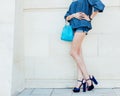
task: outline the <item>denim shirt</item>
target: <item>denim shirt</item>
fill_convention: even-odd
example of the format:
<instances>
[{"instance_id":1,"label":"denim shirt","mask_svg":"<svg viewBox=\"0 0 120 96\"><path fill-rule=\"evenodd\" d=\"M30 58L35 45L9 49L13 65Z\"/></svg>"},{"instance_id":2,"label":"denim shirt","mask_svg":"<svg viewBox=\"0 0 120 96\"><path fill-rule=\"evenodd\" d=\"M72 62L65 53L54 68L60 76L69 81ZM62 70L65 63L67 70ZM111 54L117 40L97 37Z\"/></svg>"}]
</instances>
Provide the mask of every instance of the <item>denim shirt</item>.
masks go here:
<instances>
[{"instance_id":1,"label":"denim shirt","mask_svg":"<svg viewBox=\"0 0 120 96\"><path fill-rule=\"evenodd\" d=\"M65 20L66 18L66 17L74 13L80 12L84 12L86 15L91 16L92 12L94 11L103 12L105 5L101 2L103 1L97 0L72 0L74 1L70 4L69 8L64 17ZM71 27L74 28L83 27L87 27L89 32L90 29L92 29L91 22L84 19L80 20L76 18L73 18L67 22L70 22Z\"/></svg>"}]
</instances>

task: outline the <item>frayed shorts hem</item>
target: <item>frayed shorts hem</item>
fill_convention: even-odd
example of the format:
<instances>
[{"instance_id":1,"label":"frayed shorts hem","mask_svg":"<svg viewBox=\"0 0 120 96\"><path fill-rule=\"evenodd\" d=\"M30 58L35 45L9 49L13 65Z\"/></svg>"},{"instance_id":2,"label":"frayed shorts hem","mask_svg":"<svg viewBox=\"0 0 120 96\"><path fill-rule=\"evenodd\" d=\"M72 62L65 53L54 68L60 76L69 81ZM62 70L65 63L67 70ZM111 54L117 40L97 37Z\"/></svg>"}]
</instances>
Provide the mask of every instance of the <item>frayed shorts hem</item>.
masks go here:
<instances>
[{"instance_id":1,"label":"frayed shorts hem","mask_svg":"<svg viewBox=\"0 0 120 96\"><path fill-rule=\"evenodd\" d=\"M74 34L76 32L83 32L87 35L88 35L88 31L86 27L81 27L77 28L74 28L73 30Z\"/></svg>"},{"instance_id":2,"label":"frayed shorts hem","mask_svg":"<svg viewBox=\"0 0 120 96\"><path fill-rule=\"evenodd\" d=\"M88 35L88 31L78 30L80 29L77 30L73 33L78 32L82 33L82 32L86 34L87 35Z\"/></svg>"}]
</instances>

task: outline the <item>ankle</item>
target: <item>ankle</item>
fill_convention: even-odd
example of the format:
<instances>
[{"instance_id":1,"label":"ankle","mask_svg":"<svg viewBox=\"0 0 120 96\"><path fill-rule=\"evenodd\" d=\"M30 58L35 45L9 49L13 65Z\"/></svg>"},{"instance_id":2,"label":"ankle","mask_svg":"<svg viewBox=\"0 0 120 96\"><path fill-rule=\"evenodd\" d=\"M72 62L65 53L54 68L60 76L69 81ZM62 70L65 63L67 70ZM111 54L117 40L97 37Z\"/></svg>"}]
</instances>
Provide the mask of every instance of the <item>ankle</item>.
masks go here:
<instances>
[{"instance_id":1,"label":"ankle","mask_svg":"<svg viewBox=\"0 0 120 96\"><path fill-rule=\"evenodd\" d=\"M77 78L77 83L76 87L80 87L82 85L83 79L82 80L78 79Z\"/></svg>"},{"instance_id":2,"label":"ankle","mask_svg":"<svg viewBox=\"0 0 120 96\"><path fill-rule=\"evenodd\" d=\"M89 75L85 75L87 76L84 76L85 81L86 80L90 79L91 76Z\"/></svg>"},{"instance_id":3,"label":"ankle","mask_svg":"<svg viewBox=\"0 0 120 96\"><path fill-rule=\"evenodd\" d=\"M87 85L90 86L92 85L92 81L88 80L90 81L86 81Z\"/></svg>"}]
</instances>

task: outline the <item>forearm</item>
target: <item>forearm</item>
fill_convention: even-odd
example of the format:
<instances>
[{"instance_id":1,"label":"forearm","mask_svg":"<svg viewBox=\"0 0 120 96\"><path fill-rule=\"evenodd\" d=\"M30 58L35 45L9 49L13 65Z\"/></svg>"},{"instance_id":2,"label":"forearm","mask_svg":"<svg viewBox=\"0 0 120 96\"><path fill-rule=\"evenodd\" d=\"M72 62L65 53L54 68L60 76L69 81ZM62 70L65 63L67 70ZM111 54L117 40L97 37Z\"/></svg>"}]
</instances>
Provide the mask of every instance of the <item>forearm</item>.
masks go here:
<instances>
[{"instance_id":1,"label":"forearm","mask_svg":"<svg viewBox=\"0 0 120 96\"><path fill-rule=\"evenodd\" d=\"M90 17L92 20L98 13L98 11L95 11L95 13L94 11Z\"/></svg>"},{"instance_id":2,"label":"forearm","mask_svg":"<svg viewBox=\"0 0 120 96\"><path fill-rule=\"evenodd\" d=\"M92 21L89 19L92 19L97 15L98 11L95 11L95 13L94 11L90 17L85 14L86 13L80 13L82 12L75 13L66 17L67 22L68 21L72 19L72 18L76 18L82 20L80 19L85 19L89 21Z\"/></svg>"},{"instance_id":3,"label":"forearm","mask_svg":"<svg viewBox=\"0 0 120 96\"><path fill-rule=\"evenodd\" d=\"M72 19L73 17L74 19L74 14L67 16L66 19L68 21Z\"/></svg>"}]
</instances>

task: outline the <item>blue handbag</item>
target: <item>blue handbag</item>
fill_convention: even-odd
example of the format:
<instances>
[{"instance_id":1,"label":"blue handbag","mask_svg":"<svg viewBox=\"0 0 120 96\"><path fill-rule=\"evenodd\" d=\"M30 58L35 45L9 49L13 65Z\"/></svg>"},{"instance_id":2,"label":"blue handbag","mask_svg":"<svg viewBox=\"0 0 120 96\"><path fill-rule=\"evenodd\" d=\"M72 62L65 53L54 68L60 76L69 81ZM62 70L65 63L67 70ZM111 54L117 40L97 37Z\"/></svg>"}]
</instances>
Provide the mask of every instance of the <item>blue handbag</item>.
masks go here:
<instances>
[{"instance_id":1,"label":"blue handbag","mask_svg":"<svg viewBox=\"0 0 120 96\"><path fill-rule=\"evenodd\" d=\"M67 41L71 42L73 40L74 34L72 28L69 23L67 25L67 22L63 28L61 35L61 40Z\"/></svg>"}]
</instances>

